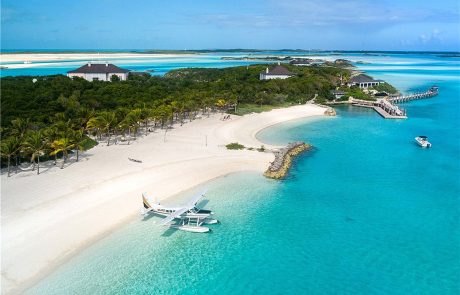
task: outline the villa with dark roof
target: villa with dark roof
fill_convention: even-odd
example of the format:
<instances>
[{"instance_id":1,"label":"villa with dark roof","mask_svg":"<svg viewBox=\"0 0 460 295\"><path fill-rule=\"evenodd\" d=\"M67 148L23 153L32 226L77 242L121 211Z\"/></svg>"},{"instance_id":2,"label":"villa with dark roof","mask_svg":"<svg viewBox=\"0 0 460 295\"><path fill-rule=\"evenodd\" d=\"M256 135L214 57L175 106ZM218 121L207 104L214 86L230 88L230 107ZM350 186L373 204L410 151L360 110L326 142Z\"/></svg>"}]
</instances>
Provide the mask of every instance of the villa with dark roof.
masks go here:
<instances>
[{"instance_id":1,"label":"villa with dark roof","mask_svg":"<svg viewBox=\"0 0 460 295\"><path fill-rule=\"evenodd\" d=\"M77 69L73 70L67 72L67 76L71 78L76 77L84 78L89 81L93 81L97 80L102 81L111 81L112 76L117 76L120 80L125 81L128 76L129 70L123 69L116 66L112 64L106 63L94 63L88 62L87 64Z\"/></svg>"},{"instance_id":2,"label":"villa with dark roof","mask_svg":"<svg viewBox=\"0 0 460 295\"><path fill-rule=\"evenodd\" d=\"M375 80L371 77L367 75L363 74L358 74L360 75L353 76L347 83L348 86L357 86L360 88L367 88L375 86L385 82L382 80Z\"/></svg>"},{"instance_id":3,"label":"villa with dark roof","mask_svg":"<svg viewBox=\"0 0 460 295\"><path fill-rule=\"evenodd\" d=\"M290 72L289 70L279 64L274 67L270 69L267 66L266 70L260 73L260 80L280 79L286 79L295 76L295 73Z\"/></svg>"}]
</instances>

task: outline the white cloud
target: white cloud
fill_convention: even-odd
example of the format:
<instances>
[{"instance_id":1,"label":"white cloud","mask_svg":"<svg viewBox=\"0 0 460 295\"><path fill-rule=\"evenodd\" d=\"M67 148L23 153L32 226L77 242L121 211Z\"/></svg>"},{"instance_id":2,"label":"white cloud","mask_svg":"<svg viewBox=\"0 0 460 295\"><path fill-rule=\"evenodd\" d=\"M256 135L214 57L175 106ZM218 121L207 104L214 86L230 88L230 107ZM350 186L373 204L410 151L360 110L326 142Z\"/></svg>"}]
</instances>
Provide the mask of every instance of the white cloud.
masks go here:
<instances>
[{"instance_id":1,"label":"white cloud","mask_svg":"<svg viewBox=\"0 0 460 295\"><path fill-rule=\"evenodd\" d=\"M426 34L421 34L419 37L420 42L424 44L437 43L439 43L443 41L442 34L440 30L435 28L430 33Z\"/></svg>"}]
</instances>

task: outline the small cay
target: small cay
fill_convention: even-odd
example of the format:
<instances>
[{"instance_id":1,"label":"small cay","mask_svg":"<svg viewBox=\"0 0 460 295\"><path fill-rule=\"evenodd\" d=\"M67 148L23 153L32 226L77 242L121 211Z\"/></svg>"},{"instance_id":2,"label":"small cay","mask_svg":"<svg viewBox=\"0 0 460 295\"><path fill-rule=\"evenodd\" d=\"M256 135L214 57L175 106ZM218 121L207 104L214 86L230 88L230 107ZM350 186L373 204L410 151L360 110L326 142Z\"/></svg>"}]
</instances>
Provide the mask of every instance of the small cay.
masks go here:
<instances>
[{"instance_id":1,"label":"small cay","mask_svg":"<svg viewBox=\"0 0 460 295\"><path fill-rule=\"evenodd\" d=\"M292 158L297 155L311 148L311 145L307 144L303 142L294 142L288 144L286 148L281 149L275 153L275 160L271 164L264 174L268 178L279 179L283 179L287 174L292 164Z\"/></svg>"}]
</instances>

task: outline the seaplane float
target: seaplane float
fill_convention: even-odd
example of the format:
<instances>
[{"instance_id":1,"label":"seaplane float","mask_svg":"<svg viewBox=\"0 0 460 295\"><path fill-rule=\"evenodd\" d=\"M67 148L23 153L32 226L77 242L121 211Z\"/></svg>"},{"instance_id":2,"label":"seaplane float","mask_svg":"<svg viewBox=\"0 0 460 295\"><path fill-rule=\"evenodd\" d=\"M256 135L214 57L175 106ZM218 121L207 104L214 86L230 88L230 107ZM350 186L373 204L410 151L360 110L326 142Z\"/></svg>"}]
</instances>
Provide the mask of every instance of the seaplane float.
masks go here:
<instances>
[{"instance_id":1,"label":"seaplane float","mask_svg":"<svg viewBox=\"0 0 460 295\"><path fill-rule=\"evenodd\" d=\"M155 198L148 197L145 192L142 194L143 206L141 209L141 214L145 217L151 213L165 217L157 222L158 225L167 226L183 231L203 233L211 231L211 229L202 225L216 224L220 222L212 217L213 213L212 211L200 208L197 208L197 203L205 196L206 190L189 199L185 205L174 207L162 206L159 201Z\"/></svg>"}]
</instances>

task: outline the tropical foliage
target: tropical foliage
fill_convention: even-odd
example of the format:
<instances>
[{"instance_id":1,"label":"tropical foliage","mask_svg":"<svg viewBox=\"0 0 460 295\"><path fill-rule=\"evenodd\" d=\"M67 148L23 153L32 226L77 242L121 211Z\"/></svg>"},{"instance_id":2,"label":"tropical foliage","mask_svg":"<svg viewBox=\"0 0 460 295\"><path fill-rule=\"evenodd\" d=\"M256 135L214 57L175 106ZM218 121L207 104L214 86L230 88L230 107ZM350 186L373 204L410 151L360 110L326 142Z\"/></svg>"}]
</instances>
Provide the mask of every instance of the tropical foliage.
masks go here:
<instances>
[{"instance_id":1,"label":"tropical foliage","mask_svg":"<svg viewBox=\"0 0 460 295\"><path fill-rule=\"evenodd\" d=\"M17 167L20 162L30 161L34 170L36 164L54 157L54 164L62 157L61 169L68 160L70 153L75 153L78 162L80 152L94 145L95 141L104 141L106 145L117 144L122 141L128 144L141 134L145 135L159 128L167 129L174 123L182 123L194 120L198 115L206 116L215 111L239 113L237 107L241 105L243 112L269 109L274 107L302 103L317 97L318 101L331 98L329 91L339 84L341 78L350 76L349 70L333 66L303 68L285 65L298 76L283 80L259 81L259 75L268 65L252 65L247 67L237 67L221 69L184 69L172 71L163 77L144 75L131 75L127 81L115 81L110 82L98 81L91 82L78 78L71 79L62 75L37 77L26 76L1 78L2 106L1 110L2 154L2 166L11 166L13 161Z\"/></svg>"}]
</instances>

